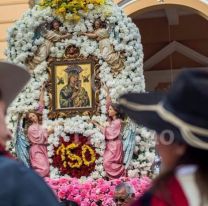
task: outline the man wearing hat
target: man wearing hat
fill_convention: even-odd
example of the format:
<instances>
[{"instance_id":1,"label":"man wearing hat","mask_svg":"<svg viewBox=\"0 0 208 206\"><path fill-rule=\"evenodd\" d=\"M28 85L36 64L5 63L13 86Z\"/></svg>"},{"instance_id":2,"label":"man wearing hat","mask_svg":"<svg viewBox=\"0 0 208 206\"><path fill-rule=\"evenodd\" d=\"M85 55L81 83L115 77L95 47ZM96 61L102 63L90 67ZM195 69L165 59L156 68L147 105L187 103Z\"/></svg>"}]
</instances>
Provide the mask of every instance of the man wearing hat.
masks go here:
<instances>
[{"instance_id":1,"label":"man wearing hat","mask_svg":"<svg viewBox=\"0 0 208 206\"><path fill-rule=\"evenodd\" d=\"M68 75L68 84L61 89L60 94L60 107L62 108L79 107L83 107L90 106L90 103L88 94L86 90L82 87L81 86L81 80L79 80L79 75L82 71L82 68L78 65L69 65L65 70L65 71Z\"/></svg>"},{"instance_id":2,"label":"man wearing hat","mask_svg":"<svg viewBox=\"0 0 208 206\"><path fill-rule=\"evenodd\" d=\"M0 205L5 206L58 206L58 203L53 193L39 176L19 162L11 159L13 158L9 153L5 151L5 145L7 140L11 138L10 132L6 126L5 119L6 112L9 105L15 98L31 77L25 69L10 63L0 62Z\"/></svg>"},{"instance_id":3,"label":"man wearing hat","mask_svg":"<svg viewBox=\"0 0 208 206\"><path fill-rule=\"evenodd\" d=\"M121 109L129 115L137 123L156 131L156 146L161 158L163 168L161 174L153 183L151 189L132 205L135 206L203 206L208 205L208 118L208 72L200 70L184 70L178 77L166 95L162 95L158 93L132 93L121 96L119 100Z\"/></svg>"}]
</instances>

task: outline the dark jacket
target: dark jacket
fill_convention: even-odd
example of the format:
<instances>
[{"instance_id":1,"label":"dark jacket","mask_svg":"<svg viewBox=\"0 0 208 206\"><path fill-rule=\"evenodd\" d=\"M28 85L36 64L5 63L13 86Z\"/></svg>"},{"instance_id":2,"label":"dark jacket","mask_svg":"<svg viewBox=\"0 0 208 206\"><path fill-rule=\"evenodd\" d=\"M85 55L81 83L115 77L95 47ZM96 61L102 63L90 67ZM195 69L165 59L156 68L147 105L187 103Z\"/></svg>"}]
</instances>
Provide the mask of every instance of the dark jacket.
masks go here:
<instances>
[{"instance_id":1,"label":"dark jacket","mask_svg":"<svg viewBox=\"0 0 208 206\"><path fill-rule=\"evenodd\" d=\"M58 201L53 193L42 179L42 178L38 176L35 172L26 167L21 163L17 161L4 157L0 154L0 206L59 206Z\"/></svg>"}]
</instances>

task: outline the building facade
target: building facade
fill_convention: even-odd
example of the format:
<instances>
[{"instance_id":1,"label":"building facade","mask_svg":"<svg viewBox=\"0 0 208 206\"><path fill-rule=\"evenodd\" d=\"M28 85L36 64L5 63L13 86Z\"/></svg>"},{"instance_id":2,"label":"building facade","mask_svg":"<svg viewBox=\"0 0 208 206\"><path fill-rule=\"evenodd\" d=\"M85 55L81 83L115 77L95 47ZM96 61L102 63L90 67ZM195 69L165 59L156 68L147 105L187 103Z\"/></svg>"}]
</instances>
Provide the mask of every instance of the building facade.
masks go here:
<instances>
[{"instance_id":1,"label":"building facade","mask_svg":"<svg viewBox=\"0 0 208 206\"><path fill-rule=\"evenodd\" d=\"M29 4L28 0L1 0L0 3L0 60L6 59L5 58L4 53L5 47L6 49L7 30L12 24L20 18L24 11L28 9L29 8Z\"/></svg>"}]
</instances>

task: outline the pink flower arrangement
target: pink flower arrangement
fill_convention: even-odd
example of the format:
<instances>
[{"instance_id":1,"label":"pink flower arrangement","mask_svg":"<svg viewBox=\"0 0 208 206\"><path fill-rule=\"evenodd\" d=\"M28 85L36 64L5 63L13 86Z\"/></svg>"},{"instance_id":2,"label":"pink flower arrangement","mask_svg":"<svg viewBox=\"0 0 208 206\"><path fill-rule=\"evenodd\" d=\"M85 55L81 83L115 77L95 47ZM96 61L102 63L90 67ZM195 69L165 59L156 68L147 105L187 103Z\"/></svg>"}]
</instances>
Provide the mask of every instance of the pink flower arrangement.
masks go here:
<instances>
[{"instance_id":1,"label":"pink flower arrangement","mask_svg":"<svg viewBox=\"0 0 208 206\"><path fill-rule=\"evenodd\" d=\"M138 197L142 195L149 187L151 183L151 180L147 177L143 177L141 178L122 178L109 181L103 180L105 179L91 180L87 180L86 182L82 183L78 179L74 178L66 178L54 179L46 178L45 180L54 191L56 195L57 195L59 199L65 199L74 201L78 203L79 205L84 206L96 206L98 205L111 206L115 205L113 198L115 187L117 185L122 182L127 182L134 187L136 197Z\"/></svg>"}]
</instances>

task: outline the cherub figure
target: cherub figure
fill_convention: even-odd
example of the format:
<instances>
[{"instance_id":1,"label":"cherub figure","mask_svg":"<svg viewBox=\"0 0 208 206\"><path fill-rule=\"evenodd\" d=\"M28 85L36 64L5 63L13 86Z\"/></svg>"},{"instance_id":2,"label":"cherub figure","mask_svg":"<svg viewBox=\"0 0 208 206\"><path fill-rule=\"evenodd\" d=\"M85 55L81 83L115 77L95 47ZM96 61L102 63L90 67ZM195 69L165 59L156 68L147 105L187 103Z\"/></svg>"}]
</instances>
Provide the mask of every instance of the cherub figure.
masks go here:
<instances>
[{"instance_id":1,"label":"cherub figure","mask_svg":"<svg viewBox=\"0 0 208 206\"><path fill-rule=\"evenodd\" d=\"M67 47L65 51L65 57L68 58L75 58L79 57L80 54L79 50L80 49L75 46L75 45L71 45Z\"/></svg>"}]
</instances>

